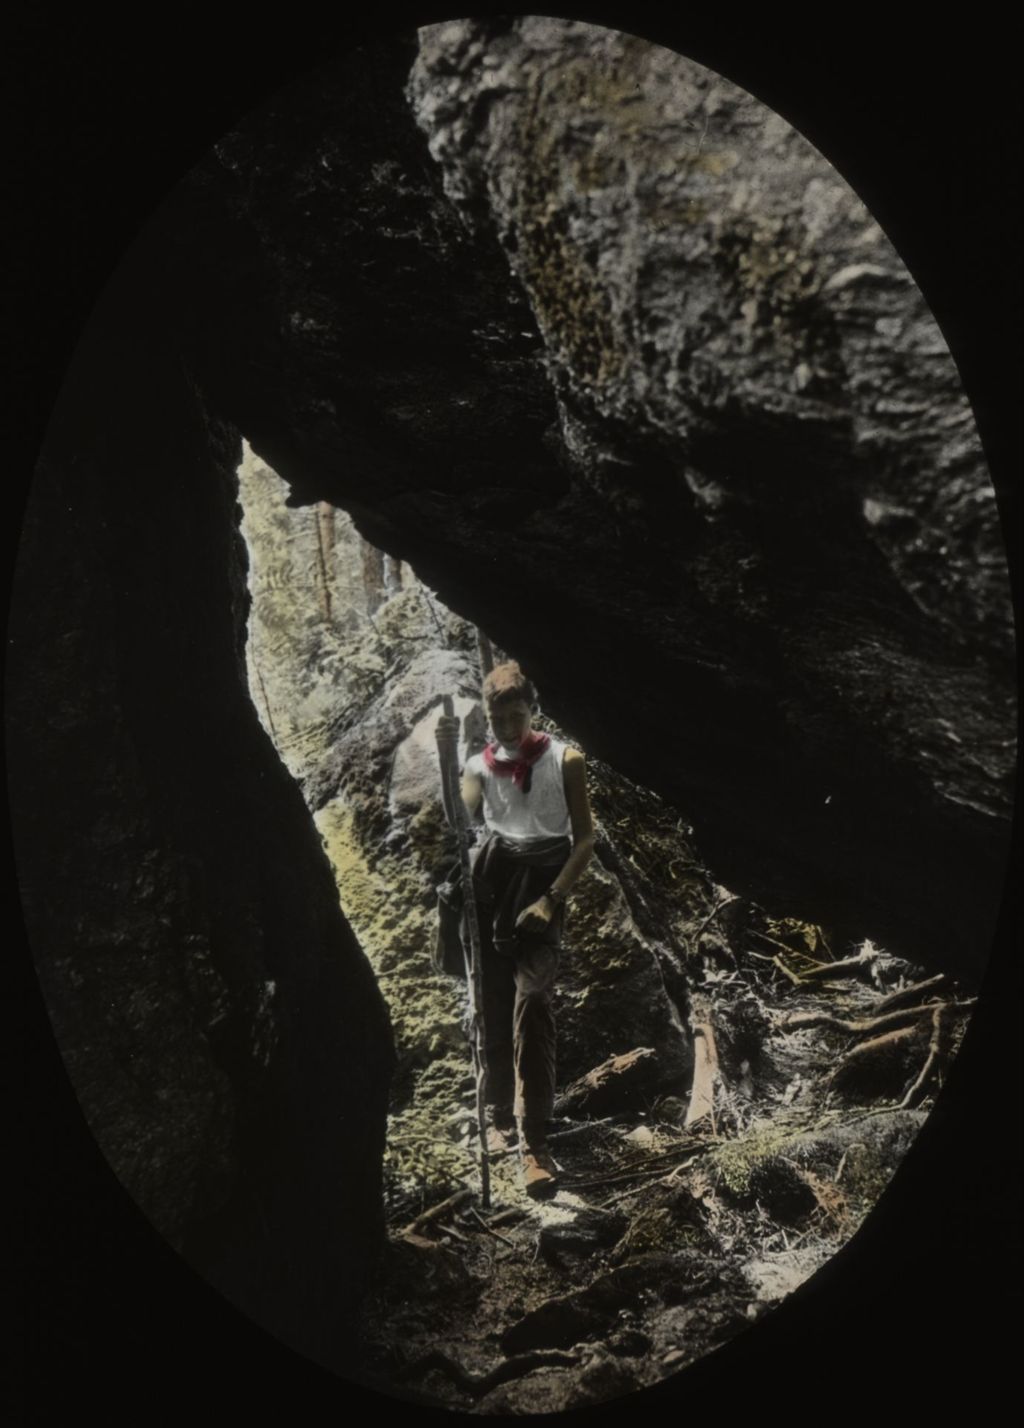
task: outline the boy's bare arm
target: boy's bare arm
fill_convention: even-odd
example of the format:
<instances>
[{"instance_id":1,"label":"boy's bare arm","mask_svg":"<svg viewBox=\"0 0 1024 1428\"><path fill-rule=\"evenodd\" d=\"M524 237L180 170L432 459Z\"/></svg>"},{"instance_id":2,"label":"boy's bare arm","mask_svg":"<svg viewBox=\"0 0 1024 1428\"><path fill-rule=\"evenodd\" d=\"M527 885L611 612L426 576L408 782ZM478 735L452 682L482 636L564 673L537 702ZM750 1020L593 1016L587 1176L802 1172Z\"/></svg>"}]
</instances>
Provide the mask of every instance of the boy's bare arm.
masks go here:
<instances>
[{"instance_id":1,"label":"boy's bare arm","mask_svg":"<svg viewBox=\"0 0 1024 1428\"><path fill-rule=\"evenodd\" d=\"M561 899L567 896L591 859L595 841L593 822L587 791L585 761L583 754L569 747L565 753L563 764L564 784L571 822L573 850L566 864L552 885L552 891Z\"/></svg>"},{"instance_id":2,"label":"boy's bare arm","mask_svg":"<svg viewBox=\"0 0 1024 1428\"><path fill-rule=\"evenodd\" d=\"M585 760L581 753L571 748L566 750L563 761L563 778L571 825L573 848L569 858L551 886L552 896L545 894L521 913L516 924L518 928L539 930L551 920L557 907L566 897L591 859L595 841L592 815L587 794Z\"/></svg>"},{"instance_id":3,"label":"boy's bare arm","mask_svg":"<svg viewBox=\"0 0 1024 1428\"><path fill-rule=\"evenodd\" d=\"M482 794L482 780L476 775L464 771L461 782L461 796L471 823L480 805Z\"/></svg>"}]
</instances>

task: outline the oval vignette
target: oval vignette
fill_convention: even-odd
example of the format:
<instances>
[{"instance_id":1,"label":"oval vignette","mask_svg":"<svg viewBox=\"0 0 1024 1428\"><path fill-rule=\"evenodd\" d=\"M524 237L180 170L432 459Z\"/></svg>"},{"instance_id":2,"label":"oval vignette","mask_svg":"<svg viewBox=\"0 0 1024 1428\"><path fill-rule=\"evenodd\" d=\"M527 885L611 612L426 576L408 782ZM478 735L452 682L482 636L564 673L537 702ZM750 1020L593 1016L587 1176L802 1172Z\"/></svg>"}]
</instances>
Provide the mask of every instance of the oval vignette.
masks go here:
<instances>
[{"instance_id":1,"label":"oval vignette","mask_svg":"<svg viewBox=\"0 0 1024 1428\"><path fill-rule=\"evenodd\" d=\"M137 695L137 697L142 698L146 697L146 689L145 691L143 687L143 690L138 690L136 691ZM65 1044L63 1049L66 1056L67 1058L67 1044L66 1046ZM72 551L74 547L74 541L71 541L70 545L71 549ZM150 757L156 757L156 754L153 753L153 751L150 751ZM143 422L142 424L140 419L139 423L139 427L141 432L141 427L143 427ZM124 491L130 490L128 486L124 487ZM161 367L159 369L163 374L164 369L165 368ZM549 679L546 684L550 685L551 681ZM23 837L23 834L19 834L19 837ZM58 549L59 550L60 547L53 547ZM865 931L868 931L868 928L865 928ZM53 438L50 439L53 440ZM50 1009L53 1010L53 1008ZM156 413L159 414L161 413ZM135 433L138 434L140 433Z\"/></svg>"}]
</instances>

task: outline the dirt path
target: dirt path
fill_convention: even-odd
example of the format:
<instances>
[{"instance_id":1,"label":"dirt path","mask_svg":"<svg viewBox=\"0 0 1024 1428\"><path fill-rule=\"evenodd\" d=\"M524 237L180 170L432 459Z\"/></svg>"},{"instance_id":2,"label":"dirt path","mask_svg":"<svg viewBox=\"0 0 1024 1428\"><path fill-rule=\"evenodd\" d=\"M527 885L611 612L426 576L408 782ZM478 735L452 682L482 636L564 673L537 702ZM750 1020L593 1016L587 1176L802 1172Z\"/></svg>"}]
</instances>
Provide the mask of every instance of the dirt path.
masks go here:
<instances>
[{"instance_id":1,"label":"dirt path","mask_svg":"<svg viewBox=\"0 0 1024 1428\"><path fill-rule=\"evenodd\" d=\"M921 980L904 963L869 955L834 976L794 982L810 963L779 948L780 965L746 957L727 982L694 988L701 1015L718 1029L719 1072L709 1114L686 1130L687 1104L672 1095L595 1117L578 1112L559 1118L550 1143L563 1174L556 1195L544 1202L529 1201L521 1189L515 1152L492 1159L492 1207L479 1209L467 1091L447 1119L447 1140L467 1169L426 1192L393 1157L389 1188L389 1241L378 1284L365 1313L362 1350L367 1368L383 1388L415 1390L441 1405L485 1413L553 1412L614 1398L678 1372L761 1317L834 1254L870 1211L924 1120L928 1087L915 1105L903 1104L929 1062L936 1005L941 1005L953 1040L967 1013L950 988ZM451 1205L424 1221L422 1211L451 1197ZM872 1022L887 1018L880 1045ZM761 1027L756 1046L748 1034L752 1023ZM616 1094L628 1102L627 1076Z\"/></svg>"}]
</instances>

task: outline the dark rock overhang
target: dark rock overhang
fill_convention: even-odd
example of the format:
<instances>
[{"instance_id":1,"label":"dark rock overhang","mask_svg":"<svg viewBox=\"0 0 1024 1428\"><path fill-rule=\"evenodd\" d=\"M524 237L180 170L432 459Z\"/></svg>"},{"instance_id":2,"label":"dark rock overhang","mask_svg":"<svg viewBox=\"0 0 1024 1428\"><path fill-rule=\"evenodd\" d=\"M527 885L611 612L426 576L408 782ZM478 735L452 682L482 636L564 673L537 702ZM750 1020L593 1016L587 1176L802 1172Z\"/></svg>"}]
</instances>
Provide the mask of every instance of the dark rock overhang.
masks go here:
<instances>
[{"instance_id":1,"label":"dark rock overhang","mask_svg":"<svg viewBox=\"0 0 1024 1428\"><path fill-rule=\"evenodd\" d=\"M349 509L367 538L413 565L449 602L531 666L554 714L598 754L672 800L690 819L715 874L738 890L971 976L983 965L1004 872L1012 743L1006 586L999 578L998 532L947 519L948 548L899 559L925 529L919 515L876 499L878 469L920 485L935 475L936 439L909 423L876 433L869 452L853 430L851 384L871 373L872 350L858 372L837 359L822 400L787 399L747 368L735 396L690 406L689 427L680 434L588 395L583 356L550 351L520 284L511 274L490 218L468 230L445 194L404 90L414 51L397 43L344 59L268 105L226 140L169 200L133 255L139 287L213 408L229 418L290 483L294 502L327 500ZM870 278L900 313L920 302L899 273ZM827 303L810 297L802 318L817 344L830 341ZM972 582L948 573L979 550L989 576ZM740 354L720 343L718 385L728 387ZM978 449L967 453L968 483L987 483ZM938 401L957 402L951 363ZM896 523L888 548L875 527ZM475 119L458 142L473 143Z\"/></svg>"}]
</instances>

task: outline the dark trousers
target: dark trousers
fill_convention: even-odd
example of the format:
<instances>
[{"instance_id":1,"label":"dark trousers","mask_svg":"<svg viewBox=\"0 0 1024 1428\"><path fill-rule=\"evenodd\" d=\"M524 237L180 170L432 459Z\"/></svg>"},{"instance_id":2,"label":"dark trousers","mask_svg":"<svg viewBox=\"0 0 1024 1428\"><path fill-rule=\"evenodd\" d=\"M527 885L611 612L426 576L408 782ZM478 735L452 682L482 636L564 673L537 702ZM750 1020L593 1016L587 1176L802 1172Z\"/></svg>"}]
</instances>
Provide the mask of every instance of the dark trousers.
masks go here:
<instances>
[{"instance_id":1,"label":"dark trousers","mask_svg":"<svg viewBox=\"0 0 1024 1428\"><path fill-rule=\"evenodd\" d=\"M496 949L492 939L481 931L486 1056L488 1071L488 1097L496 1123L508 1122L514 1116L522 1120L527 1139L542 1137L554 1106L556 1067L556 1030L552 1007L553 986L559 958L559 947L534 939L523 939L514 954Z\"/></svg>"},{"instance_id":2,"label":"dark trousers","mask_svg":"<svg viewBox=\"0 0 1024 1428\"><path fill-rule=\"evenodd\" d=\"M560 954L563 910L558 907L550 924L539 934L522 935L514 929L519 913L542 895L551 884L568 855L569 843L564 839L547 851L527 858L510 856L500 845L494 846L475 864L474 877L480 933L486 1056L488 1072L487 1098L496 1124L509 1123L513 1116L521 1120L527 1142L542 1140L553 1110L556 1080L556 1031L552 1005L553 990Z\"/></svg>"}]
</instances>

